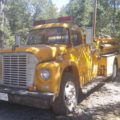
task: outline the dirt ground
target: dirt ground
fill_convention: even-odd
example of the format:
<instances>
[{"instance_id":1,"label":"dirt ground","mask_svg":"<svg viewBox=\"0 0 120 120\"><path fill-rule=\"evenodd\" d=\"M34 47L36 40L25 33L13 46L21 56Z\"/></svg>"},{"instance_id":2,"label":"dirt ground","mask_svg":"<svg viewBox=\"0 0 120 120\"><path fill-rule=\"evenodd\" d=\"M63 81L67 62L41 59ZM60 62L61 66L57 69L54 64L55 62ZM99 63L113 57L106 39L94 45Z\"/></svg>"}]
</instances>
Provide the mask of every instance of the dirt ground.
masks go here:
<instances>
[{"instance_id":1,"label":"dirt ground","mask_svg":"<svg viewBox=\"0 0 120 120\"><path fill-rule=\"evenodd\" d=\"M108 81L97 82L98 84L97 86L87 91L85 88L84 92L84 96L82 99L82 100L77 107L74 114L73 114L66 116L55 116L53 112L50 110L44 110L30 107L13 104L11 104L5 101L0 100L0 120L120 120L120 76L118 76L118 77L115 81L111 81L107 80ZM4 99L6 97L2 94L0 97L2 99Z\"/></svg>"}]
</instances>

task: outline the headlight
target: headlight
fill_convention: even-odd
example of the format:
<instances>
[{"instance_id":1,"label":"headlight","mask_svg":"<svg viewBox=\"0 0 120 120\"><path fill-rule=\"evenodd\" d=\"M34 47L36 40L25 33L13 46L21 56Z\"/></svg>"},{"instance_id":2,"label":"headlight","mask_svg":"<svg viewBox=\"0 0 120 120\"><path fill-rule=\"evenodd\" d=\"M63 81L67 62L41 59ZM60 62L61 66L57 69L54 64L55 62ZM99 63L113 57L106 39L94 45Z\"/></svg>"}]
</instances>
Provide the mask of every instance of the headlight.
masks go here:
<instances>
[{"instance_id":1,"label":"headlight","mask_svg":"<svg viewBox=\"0 0 120 120\"><path fill-rule=\"evenodd\" d=\"M46 69L43 69L39 72L41 72L41 78L44 80L48 80L50 77L50 71Z\"/></svg>"}]
</instances>

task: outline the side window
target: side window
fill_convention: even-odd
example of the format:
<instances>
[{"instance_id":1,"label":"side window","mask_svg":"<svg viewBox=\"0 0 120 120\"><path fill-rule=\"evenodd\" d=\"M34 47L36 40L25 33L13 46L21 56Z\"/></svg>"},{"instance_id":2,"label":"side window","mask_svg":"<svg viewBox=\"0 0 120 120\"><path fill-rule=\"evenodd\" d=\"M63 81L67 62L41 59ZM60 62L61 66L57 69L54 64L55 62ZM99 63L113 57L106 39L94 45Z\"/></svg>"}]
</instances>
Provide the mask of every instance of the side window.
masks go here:
<instances>
[{"instance_id":1,"label":"side window","mask_svg":"<svg viewBox=\"0 0 120 120\"><path fill-rule=\"evenodd\" d=\"M72 32L71 34L71 38L73 46L76 46L82 44L82 42L80 34L77 32Z\"/></svg>"}]
</instances>

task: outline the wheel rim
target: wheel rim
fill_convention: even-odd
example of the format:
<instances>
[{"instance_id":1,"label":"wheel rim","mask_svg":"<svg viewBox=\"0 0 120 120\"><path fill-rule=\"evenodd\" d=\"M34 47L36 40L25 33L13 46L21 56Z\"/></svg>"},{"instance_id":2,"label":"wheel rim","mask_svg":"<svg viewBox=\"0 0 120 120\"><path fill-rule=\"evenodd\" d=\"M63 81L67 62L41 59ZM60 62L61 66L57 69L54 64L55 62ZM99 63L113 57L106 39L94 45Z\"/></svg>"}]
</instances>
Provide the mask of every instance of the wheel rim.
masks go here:
<instances>
[{"instance_id":1,"label":"wheel rim","mask_svg":"<svg viewBox=\"0 0 120 120\"><path fill-rule=\"evenodd\" d=\"M115 63L113 66L113 78L115 78L117 74L117 67Z\"/></svg>"},{"instance_id":2,"label":"wheel rim","mask_svg":"<svg viewBox=\"0 0 120 120\"><path fill-rule=\"evenodd\" d=\"M72 112L77 104L77 97L75 85L73 82L70 81L66 83L64 91L64 101L67 108L70 112Z\"/></svg>"}]
</instances>

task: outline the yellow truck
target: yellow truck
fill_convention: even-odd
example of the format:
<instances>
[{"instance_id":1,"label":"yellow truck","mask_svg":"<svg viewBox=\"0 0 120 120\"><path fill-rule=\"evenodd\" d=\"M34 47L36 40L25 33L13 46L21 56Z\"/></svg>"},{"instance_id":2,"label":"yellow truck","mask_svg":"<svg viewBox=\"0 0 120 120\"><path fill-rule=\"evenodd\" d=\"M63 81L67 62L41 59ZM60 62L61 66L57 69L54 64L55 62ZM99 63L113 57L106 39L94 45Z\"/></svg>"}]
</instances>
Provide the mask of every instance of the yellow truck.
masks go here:
<instances>
[{"instance_id":1,"label":"yellow truck","mask_svg":"<svg viewBox=\"0 0 120 120\"><path fill-rule=\"evenodd\" d=\"M17 39L16 45L11 49L4 49L0 50L0 92L8 94L8 101L22 104L26 104L31 106L34 105L34 106L46 109L52 108L56 114L66 114L73 111L77 104L78 104L78 100L81 96L82 92L82 87L87 84L91 81L94 80L99 76L110 77L113 79L116 77L119 65L118 55L116 51L111 51L114 49L105 49L107 48L111 48L110 45L113 47L111 43L108 45L103 44L106 40L108 44L110 40L100 38L93 41L87 43L85 32L81 28L76 25L67 23L69 18L59 18L59 21L52 22L54 23L42 21L37 22L33 28L28 35L26 45L22 46L19 45L19 39Z\"/></svg>"}]
</instances>

